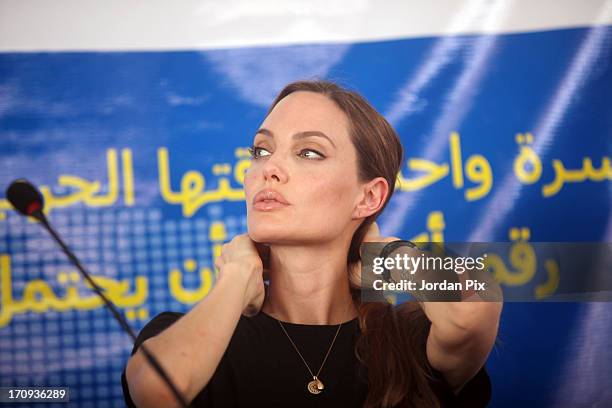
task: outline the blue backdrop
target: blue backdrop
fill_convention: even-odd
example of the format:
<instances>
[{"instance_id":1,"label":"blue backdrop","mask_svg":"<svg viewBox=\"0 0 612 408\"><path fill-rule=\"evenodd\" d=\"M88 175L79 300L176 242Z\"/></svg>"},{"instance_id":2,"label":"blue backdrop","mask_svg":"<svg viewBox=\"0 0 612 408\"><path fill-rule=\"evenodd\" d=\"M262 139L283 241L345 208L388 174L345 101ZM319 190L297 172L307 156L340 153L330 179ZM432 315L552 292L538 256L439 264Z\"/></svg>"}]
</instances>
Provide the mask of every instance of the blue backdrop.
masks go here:
<instances>
[{"instance_id":1,"label":"blue backdrop","mask_svg":"<svg viewBox=\"0 0 612 408\"><path fill-rule=\"evenodd\" d=\"M249 163L246 149L275 94L292 79L331 78L360 92L391 122L401 136L407 157L398 190L379 222L384 234L434 241L611 241L612 25L503 35L450 36L362 43L239 48L208 51L0 53L0 187L23 175L43 188L51 220L137 330L156 314L166 310L185 311L208 293L216 275L211 264L222 243L246 231L243 174ZM70 387L73 406L123 406L119 377L131 349L130 342L38 225L17 216L2 198L0 205L1 308L0 313L0 386L53 385ZM506 303L499 333L501 344L493 350L487 364L493 383L493 407L528 406L612 406L612 304L604 302L580 303L541 303ZM546 277L537 276L504 286L546 285ZM549 285L542 298L554 294L554 285Z\"/></svg>"}]
</instances>

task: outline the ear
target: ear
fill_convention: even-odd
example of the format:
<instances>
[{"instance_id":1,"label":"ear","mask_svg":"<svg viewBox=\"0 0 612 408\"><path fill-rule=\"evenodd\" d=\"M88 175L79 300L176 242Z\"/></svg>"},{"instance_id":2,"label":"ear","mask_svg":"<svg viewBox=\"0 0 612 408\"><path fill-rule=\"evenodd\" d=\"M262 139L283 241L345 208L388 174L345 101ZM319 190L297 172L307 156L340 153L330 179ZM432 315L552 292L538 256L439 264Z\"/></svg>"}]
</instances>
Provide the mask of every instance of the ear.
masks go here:
<instances>
[{"instance_id":1,"label":"ear","mask_svg":"<svg viewBox=\"0 0 612 408\"><path fill-rule=\"evenodd\" d=\"M378 177L366 183L362 187L362 192L352 215L354 219L366 218L375 213L378 212L383 205L389 191L389 187L387 181L382 177Z\"/></svg>"}]
</instances>

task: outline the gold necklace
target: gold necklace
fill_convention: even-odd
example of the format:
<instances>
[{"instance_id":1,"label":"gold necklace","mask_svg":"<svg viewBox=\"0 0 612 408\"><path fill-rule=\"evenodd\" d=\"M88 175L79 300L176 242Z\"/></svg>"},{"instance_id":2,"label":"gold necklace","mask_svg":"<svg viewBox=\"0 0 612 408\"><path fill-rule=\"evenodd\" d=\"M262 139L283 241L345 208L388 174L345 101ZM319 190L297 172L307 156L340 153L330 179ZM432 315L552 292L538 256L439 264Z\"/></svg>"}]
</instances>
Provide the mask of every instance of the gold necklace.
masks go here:
<instances>
[{"instance_id":1,"label":"gold necklace","mask_svg":"<svg viewBox=\"0 0 612 408\"><path fill-rule=\"evenodd\" d=\"M308 382L307 387L308 391L313 394L318 394L322 392L324 388L324 385L318 377L329 355L343 323L339 325L333 340L318 371L315 376L312 371L302 355L284 327L281 321L277 319L282 329L288 338L298 354L306 366L308 370L313 378L313 381Z\"/></svg>"}]
</instances>

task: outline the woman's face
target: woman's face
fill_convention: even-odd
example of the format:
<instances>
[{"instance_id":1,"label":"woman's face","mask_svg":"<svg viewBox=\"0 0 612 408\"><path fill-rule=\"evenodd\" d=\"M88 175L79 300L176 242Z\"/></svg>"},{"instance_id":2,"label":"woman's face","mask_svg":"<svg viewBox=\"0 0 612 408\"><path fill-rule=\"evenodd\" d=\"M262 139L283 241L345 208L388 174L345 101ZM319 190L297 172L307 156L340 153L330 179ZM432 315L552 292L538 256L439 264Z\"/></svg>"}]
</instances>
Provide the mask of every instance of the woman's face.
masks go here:
<instances>
[{"instance_id":1,"label":"woman's face","mask_svg":"<svg viewBox=\"0 0 612 408\"><path fill-rule=\"evenodd\" d=\"M292 93L279 102L265 120L256 134L253 141L254 155L251 166L245 175L245 187L249 236L256 242L271 243L294 243L321 242L340 238L340 234L353 234L349 224L354 220L355 209L360 197L360 185L358 181L356 152L348 132L348 118L332 100L318 93L301 91Z\"/></svg>"}]
</instances>

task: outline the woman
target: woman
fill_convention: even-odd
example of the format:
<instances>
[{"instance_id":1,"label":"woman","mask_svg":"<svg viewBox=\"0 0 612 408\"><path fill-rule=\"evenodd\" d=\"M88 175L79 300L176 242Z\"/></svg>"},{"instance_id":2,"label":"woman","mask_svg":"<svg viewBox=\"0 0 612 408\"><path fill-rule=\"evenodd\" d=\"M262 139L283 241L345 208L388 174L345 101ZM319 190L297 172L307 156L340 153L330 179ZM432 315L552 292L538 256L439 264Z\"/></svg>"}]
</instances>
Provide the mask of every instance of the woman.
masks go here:
<instances>
[{"instance_id":1,"label":"woman","mask_svg":"<svg viewBox=\"0 0 612 408\"><path fill-rule=\"evenodd\" d=\"M359 267L359 246L364 240L385 241L396 239L379 237L375 219L389 201L402 160L402 146L393 128L361 96L328 82L295 82L282 89L253 140L252 164L245 177L248 233L237 236L225 245L216 263L220 276L210 294L186 314L162 313L142 329L122 379L127 404L142 407L178 406L172 394L136 348L144 342L155 355L193 406L317 406L394 407L485 406L490 397L490 382L483 366L496 338L502 303L482 302L411 302L395 308L385 302L361 303L355 272ZM269 287L263 283L264 258L269 272Z\"/></svg>"}]
</instances>

